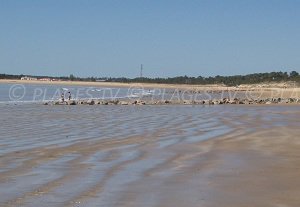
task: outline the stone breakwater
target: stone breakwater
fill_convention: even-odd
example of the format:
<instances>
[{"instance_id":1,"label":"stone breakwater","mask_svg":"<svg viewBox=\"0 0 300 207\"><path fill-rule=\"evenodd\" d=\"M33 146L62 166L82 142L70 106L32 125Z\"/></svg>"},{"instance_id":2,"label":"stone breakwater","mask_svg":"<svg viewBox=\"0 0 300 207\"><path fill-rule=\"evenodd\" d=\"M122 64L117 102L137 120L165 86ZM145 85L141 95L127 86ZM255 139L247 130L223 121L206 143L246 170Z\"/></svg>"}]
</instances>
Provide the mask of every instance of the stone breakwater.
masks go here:
<instances>
[{"instance_id":1,"label":"stone breakwater","mask_svg":"<svg viewBox=\"0 0 300 207\"><path fill-rule=\"evenodd\" d=\"M233 104L249 104L247 105L256 104L300 104L300 98L285 98L287 99L279 98L256 99L242 99L236 98L232 99L226 98L221 99L203 100L200 101L180 100L144 100L140 99L134 100L71 100L62 102L62 101L45 102L44 105L212 105Z\"/></svg>"}]
</instances>

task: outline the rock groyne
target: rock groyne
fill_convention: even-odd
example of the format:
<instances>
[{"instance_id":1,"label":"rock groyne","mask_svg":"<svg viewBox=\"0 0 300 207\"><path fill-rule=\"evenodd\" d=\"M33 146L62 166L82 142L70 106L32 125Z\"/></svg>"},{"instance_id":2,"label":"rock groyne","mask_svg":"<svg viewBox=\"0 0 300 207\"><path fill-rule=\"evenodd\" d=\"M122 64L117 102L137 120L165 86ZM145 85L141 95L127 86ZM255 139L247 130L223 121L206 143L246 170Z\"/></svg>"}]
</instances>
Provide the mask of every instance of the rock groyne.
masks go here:
<instances>
[{"instance_id":1,"label":"rock groyne","mask_svg":"<svg viewBox=\"0 0 300 207\"><path fill-rule=\"evenodd\" d=\"M201 100L164 100L144 100L140 99L134 100L98 100L94 99L86 100L72 100L61 102L63 101L59 101L47 102L43 105L211 105L234 104L242 104L246 105L263 104L300 104L300 98L285 98L287 99L279 98L256 99L242 99L236 98L232 99L226 98L221 99Z\"/></svg>"}]
</instances>

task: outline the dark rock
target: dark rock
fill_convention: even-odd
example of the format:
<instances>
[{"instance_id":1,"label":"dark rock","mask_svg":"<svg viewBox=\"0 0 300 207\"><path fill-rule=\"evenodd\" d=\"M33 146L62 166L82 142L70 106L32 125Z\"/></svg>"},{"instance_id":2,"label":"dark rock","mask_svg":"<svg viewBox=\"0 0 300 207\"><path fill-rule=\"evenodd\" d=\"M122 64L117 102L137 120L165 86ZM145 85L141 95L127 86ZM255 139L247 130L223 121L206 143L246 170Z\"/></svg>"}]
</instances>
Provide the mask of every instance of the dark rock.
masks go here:
<instances>
[{"instance_id":1,"label":"dark rock","mask_svg":"<svg viewBox=\"0 0 300 207\"><path fill-rule=\"evenodd\" d=\"M77 105L75 101L67 101L67 105Z\"/></svg>"}]
</instances>

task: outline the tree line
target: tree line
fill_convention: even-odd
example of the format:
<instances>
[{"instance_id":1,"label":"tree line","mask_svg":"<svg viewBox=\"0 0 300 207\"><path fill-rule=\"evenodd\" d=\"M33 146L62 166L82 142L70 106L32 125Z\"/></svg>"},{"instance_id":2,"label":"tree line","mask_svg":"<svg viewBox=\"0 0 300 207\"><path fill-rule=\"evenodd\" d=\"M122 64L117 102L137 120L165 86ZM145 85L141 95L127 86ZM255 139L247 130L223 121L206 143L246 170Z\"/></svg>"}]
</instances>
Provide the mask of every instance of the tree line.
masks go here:
<instances>
[{"instance_id":1,"label":"tree line","mask_svg":"<svg viewBox=\"0 0 300 207\"><path fill-rule=\"evenodd\" d=\"M294 81L300 84L300 76L298 72L294 71L289 73L285 72L258 73L245 75L224 76L204 77L200 76L196 77L183 76L164 78L135 78L131 79L125 78L108 78L107 81L114 82L137 83L155 83L178 84L223 84L229 86L235 86L243 84L254 84L270 82L279 82Z\"/></svg>"},{"instance_id":2,"label":"tree line","mask_svg":"<svg viewBox=\"0 0 300 207\"><path fill-rule=\"evenodd\" d=\"M289 72L291 73L285 72L277 72L261 73L257 73L245 75L224 76L204 77L200 76L196 77L183 76L163 78L151 78L145 77L131 78L127 78L123 77L119 78L106 77L102 78L92 77L83 78L77 77L72 74L69 76L56 77L46 76L31 76L29 77L42 78L47 78L63 80L74 81L88 81L92 82L99 81L111 82L134 83L154 83L177 84L223 84L229 86L235 86L243 84L254 84L270 82L278 82L295 81L296 83L300 83L300 74L296 71ZM19 79L25 75L18 75L0 74L0 79Z\"/></svg>"}]
</instances>

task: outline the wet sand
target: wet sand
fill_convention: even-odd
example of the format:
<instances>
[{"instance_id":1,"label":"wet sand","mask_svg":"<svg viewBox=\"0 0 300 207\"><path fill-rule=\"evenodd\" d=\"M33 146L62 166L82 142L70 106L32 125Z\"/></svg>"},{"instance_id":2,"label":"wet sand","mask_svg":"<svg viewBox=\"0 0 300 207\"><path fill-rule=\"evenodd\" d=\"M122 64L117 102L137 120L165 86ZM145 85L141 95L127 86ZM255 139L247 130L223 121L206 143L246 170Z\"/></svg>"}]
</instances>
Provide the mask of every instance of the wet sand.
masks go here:
<instances>
[{"instance_id":1,"label":"wet sand","mask_svg":"<svg viewBox=\"0 0 300 207\"><path fill-rule=\"evenodd\" d=\"M51 108L39 105L25 105L15 106L7 105L0 108L1 117L0 152L0 206L153 206L162 207L185 206L192 207L204 206L212 207L216 206L227 207L254 206L271 207L300 206L300 182L300 142L299 138L300 115L299 106L157 106L140 106L73 107L67 106Z\"/></svg>"}]
</instances>

